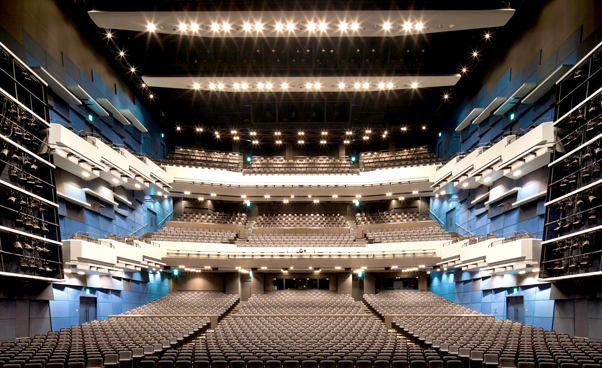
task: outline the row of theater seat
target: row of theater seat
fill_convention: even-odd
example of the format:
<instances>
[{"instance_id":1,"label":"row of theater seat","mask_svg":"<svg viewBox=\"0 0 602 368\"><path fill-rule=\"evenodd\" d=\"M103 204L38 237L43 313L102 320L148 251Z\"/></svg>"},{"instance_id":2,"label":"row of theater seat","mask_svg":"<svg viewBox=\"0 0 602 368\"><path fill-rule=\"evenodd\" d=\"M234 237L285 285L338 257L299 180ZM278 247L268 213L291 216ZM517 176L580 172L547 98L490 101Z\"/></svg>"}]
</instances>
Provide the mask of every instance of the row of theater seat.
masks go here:
<instances>
[{"instance_id":1,"label":"row of theater seat","mask_svg":"<svg viewBox=\"0 0 602 368\"><path fill-rule=\"evenodd\" d=\"M414 291L406 291L402 293L398 292L383 292L376 294L366 294L362 297L366 304L382 317L386 315L423 314L481 314L474 310L455 303L430 292Z\"/></svg>"},{"instance_id":2,"label":"row of theater seat","mask_svg":"<svg viewBox=\"0 0 602 368\"><path fill-rule=\"evenodd\" d=\"M398 213L380 212L373 213L357 213L356 216L355 221L357 225L381 224L386 223L398 223L418 221L430 221L431 219L419 213Z\"/></svg>"},{"instance_id":3,"label":"row of theater seat","mask_svg":"<svg viewBox=\"0 0 602 368\"><path fill-rule=\"evenodd\" d=\"M359 170L355 168L349 160L326 156L312 157L298 157L292 160L287 160L283 157L262 157L256 156L244 171L245 174L300 174L304 175L309 174L332 175L344 175L359 174Z\"/></svg>"},{"instance_id":4,"label":"row of theater seat","mask_svg":"<svg viewBox=\"0 0 602 368\"><path fill-rule=\"evenodd\" d=\"M353 234L347 233L342 234L251 234L247 235L247 242L243 243L238 242L238 246L245 247L355 247L364 246L356 242Z\"/></svg>"},{"instance_id":5,"label":"row of theater seat","mask_svg":"<svg viewBox=\"0 0 602 368\"><path fill-rule=\"evenodd\" d=\"M392 152L368 152L360 154L360 162L363 171L368 171L392 168L432 165L441 163L441 159L436 154L429 152L427 147L410 148Z\"/></svg>"},{"instance_id":6,"label":"row of theater seat","mask_svg":"<svg viewBox=\"0 0 602 368\"><path fill-rule=\"evenodd\" d=\"M349 227L349 225L345 219L345 217L339 214L263 214L258 216L254 227L259 228L299 227L307 227L334 228Z\"/></svg>"},{"instance_id":7,"label":"row of theater seat","mask_svg":"<svg viewBox=\"0 0 602 368\"><path fill-rule=\"evenodd\" d=\"M369 243L381 243L404 242L429 241L437 241L450 240L454 237L449 233L445 232L442 228L435 226L431 227L408 228L390 229L368 230L363 233Z\"/></svg>"},{"instance_id":8,"label":"row of theater seat","mask_svg":"<svg viewBox=\"0 0 602 368\"><path fill-rule=\"evenodd\" d=\"M232 171L241 171L242 159L240 154L231 152L224 152L206 151L188 148L177 147L175 152L169 153L165 159L161 160L161 164L173 166L196 167L211 168Z\"/></svg>"},{"instance_id":9,"label":"row of theater seat","mask_svg":"<svg viewBox=\"0 0 602 368\"><path fill-rule=\"evenodd\" d=\"M238 314L248 314L252 315L259 314L352 314L362 314L366 313L362 309L353 299L350 295L344 294L335 294L329 291L308 291L304 292L290 291L283 291L276 293L260 294L252 295L251 297L238 312Z\"/></svg>"},{"instance_id":10,"label":"row of theater seat","mask_svg":"<svg viewBox=\"0 0 602 368\"><path fill-rule=\"evenodd\" d=\"M210 224L220 224L243 225L247 225L247 214L238 212L234 213L217 212L215 213L206 214L192 213L185 213L171 220L172 221L190 222Z\"/></svg>"},{"instance_id":11,"label":"row of theater seat","mask_svg":"<svg viewBox=\"0 0 602 368\"><path fill-rule=\"evenodd\" d=\"M149 303L122 313L124 315L216 315L219 317L223 316L227 311L238 303L240 299L238 295L232 294L226 294L219 292L195 292L174 292L166 295Z\"/></svg>"},{"instance_id":12,"label":"row of theater seat","mask_svg":"<svg viewBox=\"0 0 602 368\"><path fill-rule=\"evenodd\" d=\"M164 227L157 233L152 234L150 238L151 241L161 241L184 242L215 243L234 243L239 234L235 231L231 230L220 230L195 228L173 227Z\"/></svg>"}]
</instances>

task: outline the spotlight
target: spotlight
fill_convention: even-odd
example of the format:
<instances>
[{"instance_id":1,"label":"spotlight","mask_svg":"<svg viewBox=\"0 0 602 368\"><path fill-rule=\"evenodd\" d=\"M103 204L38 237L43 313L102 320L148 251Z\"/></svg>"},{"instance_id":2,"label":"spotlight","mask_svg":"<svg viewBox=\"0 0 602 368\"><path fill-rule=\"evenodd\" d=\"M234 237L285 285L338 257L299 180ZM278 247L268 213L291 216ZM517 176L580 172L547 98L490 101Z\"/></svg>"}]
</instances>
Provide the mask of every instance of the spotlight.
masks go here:
<instances>
[{"instance_id":1,"label":"spotlight","mask_svg":"<svg viewBox=\"0 0 602 368\"><path fill-rule=\"evenodd\" d=\"M321 22L319 25L319 30L321 31L325 31L327 28L327 24L325 22Z\"/></svg>"},{"instance_id":2,"label":"spotlight","mask_svg":"<svg viewBox=\"0 0 602 368\"><path fill-rule=\"evenodd\" d=\"M344 89L345 88L345 84L343 83L339 83L339 86L338 84L339 89Z\"/></svg>"},{"instance_id":3,"label":"spotlight","mask_svg":"<svg viewBox=\"0 0 602 368\"><path fill-rule=\"evenodd\" d=\"M273 135L280 136L281 134L281 132L277 131L273 133L275 134Z\"/></svg>"},{"instance_id":4,"label":"spotlight","mask_svg":"<svg viewBox=\"0 0 602 368\"><path fill-rule=\"evenodd\" d=\"M224 88L224 84L223 83L219 83L217 87L219 88L217 89L223 89Z\"/></svg>"},{"instance_id":5,"label":"spotlight","mask_svg":"<svg viewBox=\"0 0 602 368\"><path fill-rule=\"evenodd\" d=\"M447 95L446 93L444 96L444 99L448 99L449 97L448 93Z\"/></svg>"},{"instance_id":6,"label":"spotlight","mask_svg":"<svg viewBox=\"0 0 602 368\"><path fill-rule=\"evenodd\" d=\"M388 192L387 194L386 192L386 196L392 196L392 193Z\"/></svg>"},{"instance_id":7,"label":"spotlight","mask_svg":"<svg viewBox=\"0 0 602 368\"><path fill-rule=\"evenodd\" d=\"M403 26L404 30L408 31L412 29L412 23L408 21L409 22L405 22Z\"/></svg>"},{"instance_id":8,"label":"spotlight","mask_svg":"<svg viewBox=\"0 0 602 368\"><path fill-rule=\"evenodd\" d=\"M424 26L422 22L419 22L415 24L415 29L418 30L422 30Z\"/></svg>"},{"instance_id":9,"label":"spotlight","mask_svg":"<svg viewBox=\"0 0 602 368\"><path fill-rule=\"evenodd\" d=\"M321 135L328 135L328 132L327 131L323 131L322 130Z\"/></svg>"},{"instance_id":10,"label":"spotlight","mask_svg":"<svg viewBox=\"0 0 602 368\"><path fill-rule=\"evenodd\" d=\"M411 88L415 89L416 87L417 89L418 85L416 82L414 82L411 84Z\"/></svg>"},{"instance_id":11,"label":"spotlight","mask_svg":"<svg viewBox=\"0 0 602 368\"><path fill-rule=\"evenodd\" d=\"M193 86L193 88L197 90L200 89L200 84L196 83L194 83Z\"/></svg>"},{"instance_id":12,"label":"spotlight","mask_svg":"<svg viewBox=\"0 0 602 368\"><path fill-rule=\"evenodd\" d=\"M277 24L276 22L275 29L278 31L282 31L284 28L283 24L279 22Z\"/></svg>"},{"instance_id":13,"label":"spotlight","mask_svg":"<svg viewBox=\"0 0 602 368\"><path fill-rule=\"evenodd\" d=\"M328 142L325 140L321 140L320 142L321 144L325 144Z\"/></svg>"},{"instance_id":14,"label":"spotlight","mask_svg":"<svg viewBox=\"0 0 602 368\"><path fill-rule=\"evenodd\" d=\"M150 99L153 99L154 97L153 93L152 95L151 93L149 96Z\"/></svg>"},{"instance_id":15,"label":"spotlight","mask_svg":"<svg viewBox=\"0 0 602 368\"><path fill-rule=\"evenodd\" d=\"M465 73L467 72L467 68L462 68L462 72Z\"/></svg>"},{"instance_id":16,"label":"spotlight","mask_svg":"<svg viewBox=\"0 0 602 368\"><path fill-rule=\"evenodd\" d=\"M196 130L198 132L203 132L204 129L199 127L197 127Z\"/></svg>"},{"instance_id":17,"label":"spotlight","mask_svg":"<svg viewBox=\"0 0 602 368\"><path fill-rule=\"evenodd\" d=\"M224 23L222 26L222 28L224 31L228 31L232 28L231 27L228 23Z\"/></svg>"},{"instance_id":18,"label":"spotlight","mask_svg":"<svg viewBox=\"0 0 602 368\"><path fill-rule=\"evenodd\" d=\"M270 90L271 88L272 90L272 84L270 83L266 83L266 89Z\"/></svg>"},{"instance_id":19,"label":"spotlight","mask_svg":"<svg viewBox=\"0 0 602 368\"><path fill-rule=\"evenodd\" d=\"M340 31L344 31L347 30L347 26L348 27L346 23L345 22L341 22L343 23L340 23L339 28Z\"/></svg>"},{"instance_id":20,"label":"spotlight","mask_svg":"<svg viewBox=\"0 0 602 368\"><path fill-rule=\"evenodd\" d=\"M314 86L315 89L320 89L321 88L321 84L319 83L315 83Z\"/></svg>"},{"instance_id":21,"label":"spotlight","mask_svg":"<svg viewBox=\"0 0 602 368\"><path fill-rule=\"evenodd\" d=\"M284 204L288 204L289 202L289 200L288 199L284 199L283 202Z\"/></svg>"},{"instance_id":22,"label":"spotlight","mask_svg":"<svg viewBox=\"0 0 602 368\"><path fill-rule=\"evenodd\" d=\"M236 133L237 135L237 130L231 130L231 134L235 135Z\"/></svg>"},{"instance_id":23,"label":"spotlight","mask_svg":"<svg viewBox=\"0 0 602 368\"><path fill-rule=\"evenodd\" d=\"M111 32L107 32L106 37L110 39L112 38L112 33Z\"/></svg>"},{"instance_id":24,"label":"spotlight","mask_svg":"<svg viewBox=\"0 0 602 368\"><path fill-rule=\"evenodd\" d=\"M256 31L261 31L263 29L263 25L259 22L256 22L254 27Z\"/></svg>"},{"instance_id":25,"label":"spotlight","mask_svg":"<svg viewBox=\"0 0 602 368\"><path fill-rule=\"evenodd\" d=\"M219 133L216 133L216 138L219 139L220 137Z\"/></svg>"},{"instance_id":26,"label":"spotlight","mask_svg":"<svg viewBox=\"0 0 602 368\"><path fill-rule=\"evenodd\" d=\"M240 84L238 83L234 83L233 86L235 90L238 90L240 88Z\"/></svg>"},{"instance_id":27,"label":"spotlight","mask_svg":"<svg viewBox=\"0 0 602 368\"><path fill-rule=\"evenodd\" d=\"M393 83L389 82L388 84L387 82L387 87L388 89L392 89L394 87Z\"/></svg>"},{"instance_id":28,"label":"spotlight","mask_svg":"<svg viewBox=\"0 0 602 368\"><path fill-rule=\"evenodd\" d=\"M299 131L298 134L299 135L303 135L306 134L302 131Z\"/></svg>"},{"instance_id":29,"label":"spotlight","mask_svg":"<svg viewBox=\"0 0 602 368\"><path fill-rule=\"evenodd\" d=\"M478 56L478 52L476 51L474 51L472 55L474 56L472 57L477 57Z\"/></svg>"},{"instance_id":30,"label":"spotlight","mask_svg":"<svg viewBox=\"0 0 602 368\"><path fill-rule=\"evenodd\" d=\"M250 134L252 136L256 136L257 134L257 132L253 131L251 131Z\"/></svg>"},{"instance_id":31,"label":"spotlight","mask_svg":"<svg viewBox=\"0 0 602 368\"><path fill-rule=\"evenodd\" d=\"M485 36L486 39L488 39L492 36L488 33L486 33Z\"/></svg>"},{"instance_id":32,"label":"spotlight","mask_svg":"<svg viewBox=\"0 0 602 368\"><path fill-rule=\"evenodd\" d=\"M120 51L119 54L122 58L123 57L125 56L125 52L124 51Z\"/></svg>"},{"instance_id":33,"label":"spotlight","mask_svg":"<svg viewBox=\"0 0 602 368\"><path fill-rule=\"evenodd\" d=\"M351 131L346 131L346 135L353 135L353 132Z\"/></svg>"},{"instance_id":34,"label":"spotlight","mask_svg":"<svg viewBox=\"0 0 602 368\"><path fill-rule=\"evenodd\" d=\"M190 27L192 31L194 31L195 32L199 30L199 28L198 24L194 23L191 23Z\"/></svg>"},{"instance_id":35,"label":"spotlight","mask_svg":"<svg viewBox=\"0 0 602 368\"><path fill-rule=\"evenodd\" d=\"M257 88L259 89L263 89L264 88L264 84L260 82L260 83L257 84Z\"/></svg>"},{"instance_id":36,"label":"spotlight","mask_svg":"<svg viewBox=\"0 0 602 368\"><path fill-rule=\"evenodd\" d=\"M255 144L259 144L259 141L257 140L253 140L252 143Z\"/></svg>"},{"instance_id":37,"label":"spotlight","mask_svg":"<svg viewBox=\"0 0 602 368\"><path fill-rule=\"evenodd\" d=\"M426 126L423 125L422 128L422 130L426 130L427 129Z\"/></svg>"},{"instance_id":38,"label":"spotlight","mask_svg":"<svg viewBox=\"0 0 602 368\"><path fill-rule=\"evenodd\" d=\"M131 67L130 70L132 73L136 72L136 71L135 67Z\"/></svg>"},{"instance_id":39,"label":"spotlight","mask_svg":"<svg viewBox=\"0 0 602 368\"><path fill-rule=\"evenodd\" d=\"M220 27L219 24L215 23L214 22L211 26L211 29L214 31L219 31Z\"/></svg>"},{"instance_id":40,"label":"spotlight","mask_svg":"<svg viewBox=\"0 0 602 368\"><path fill-rule=\"evenodd\" d=\"M184 23L180 23L179 26L179 30L183 32L185 32L187 29L187 25Z\"/></svg>"},{"instance_id":41,"label":"spotlight","mask_svg":"<svg viewBox=\"0 0 602 368\"><path fill-rule=\"evenodd\" d=\"M404 201L405 199L405 197L399 197L398 200L400 201Z\"/></svg>"},{"instance_id":42,"label":"spotlight","mask_svg":"<svg viewBox=\"0 0 602 368\"><path fill-rule=\"evenodd\" d=\"M298 144L304 144L304 140L298 140Z\"/></svg>"},{"instance_id":43,"label":"spotlight","mask_svg":"<svg viewBox=\"0 0 602 368\"><path fill-rule=\"evenodd\" d=\"M243 28L246 31L250 31L252 28L251 24L247 23L244 23Z\"/></svg>"},{"instance_id":44,"label":"spotlight","mask_svg":"<svg viewBox=\"0 0 602 368\"><path fill-rule=\"evenodd\" d=\"M213 90L217 87L216 86L214 83L210 83L209 86L210 89Z\"/></svg>"},{"instance_id":45,"label":"spotlight","mask_svg":"<svg viewBox=\"0 0 602 368\"><path fill-rule=\"evenodd\" d=\"M370 138L368 136L364 136L363 138L364 140L368 140Z\"/></svg>"},{"instance_id":46,"label":"spotlight","mask_svg":"<svg viewBox=\"0 0 602 368\"><path fill-rule=\"evenodd\" d=\"M361 85L359 84L361 83L354 83L354 88L359 89Z\"/></svg>"},{"instance_id":47,"label":"spotlight","mask_svg":"<svg viewBox=\"0 0 602 368\"><path fill-rule=\"evenodd\" d=\"M147 26L147 30L151 32L154 32L156 28L157 27L153 24L152 23L148 23Z\"/></svg>"},{"instance_id":48,"label":"spotlight","mask_svg":"<svg viewBox=\"0 0 602 368\"><path fill-rule=\"evenodd\" d=\"M315 24L316 23L310 22L307 25L307 29L310 31L314 31L316 27Z\"/></svg>"},{"instance_id":49,"label":"spotlight","mask_svg":"<svg viewBox=\"0 0 602 368\"><path fill-rule=\"evenodd\" d=\"M179 126L177 126L176 129L177 131L181 131L181 127Z\"/></svg>"},{"instance_id":50,"label":"spotlight","mask_svg":"<svg viewBox=\"0 0 602 368\"><path fill-rule=\"evenodd\" d=\"M294 23L290 22L287 25L287 30L289 31L293 31L295 30L295 26Z\"/></svg>"},{"instance_id":51,"label":"spotlight","mask_svg":"<svg viewBox=\"0 0 602 368\"><path fill-rule=\"evenodd\" d=\"M368 129L369 130L365 130L366 135L367 134L371 134L372 132L372 131Z\"/></svg>"},{"instance_id":52,"label":"spotlight","mask_svg":"<svg viewBox=\"0 0 602 368\"><path fill-rule=\"evenodd\" d=\"M306 83L306 87L307 89L311 89L312 88L312 84L310 83Z\"/></svg>"},{"instance_id":53,"label":"spotlight","mask_svg":"<svg viewBox=\"0 0 602 368\"><path fill-rule=\"evenodd\" d=\"M385 22L383 25L383 29L386 30L390 30L391 26L392 25L388 22Z\"/></svg>"},{"instance_id":54,"label":"spotlight","mask_svg":"<svg viewBox=\"0 0 602 368\"><path fill-rule=\"evenodd\" d=\"M401 127L401 131L407 131L407 127Z\"/></svg>"},{"instance_id":55,"label":"spotlight","mask_svg":"<svg viewBox=\"0 0 602 368\"><path fill-rule=\"evenodd\" d=\"M344 144L350 144L350 140L344 140Z\"/></svg>"},{"instance_id":56,"label":"spotlight","mask_svg":"<svg viewBox=\"0 0 602 368\"><path fill-rule=\"evenodd\" d=\"M295 196L293 195L289 196L292 198L295 198Z\"/></svg>"},{"instance_id":57,"label":"spotlight","mask_svg":"<svg viewBox=\"0 0 602 368\"><path fill-rule=\"evenodd\" d=\"M233 139L234 140L238 140L241 139L237 136L234 136Z\"/></svg>"},{"instance_id":58,"label":"spotlight","mask_svg":"<svg viewBox=\"0 0 602 368\"><path fill-rule=\"evenodd\" d=\"M359 29L359 24L356 22L355 22L351 24L351 29L355 31Z\"/></svg>"},{"instance_id":59,"label":"spotlight","mask_svg":"<svg viewBox=\"0 0 602 368\"><path fill-rule=\"evenodd\" d=\"M369 83L365 82L365 84L364 82L362 86L364 89L368 89L370 87Z\"/></svg>"},{"instance_id":60,"label":"spotlight","mask_svg":"<svg viewBox=\"0 0 602 368\"><path fill-rule=\"evenodd\" d=\"M248 88L248 84L246 83L242 83L241 87L244 91L245 90Z\"/></svg>"},{"instance_id":61,"label":"spotlight","mask_svg":"<svg viewBox=\"0 0 602 368\"><path fill-rule=\"evenodd\" d=\"M288 84L286 83L282 83L282 86L281 84L282 89L287 89L288 88Z\"/></svg>"},{"instance_id":62,"label":"spotlight","mask_svg":"<svg viewBox=\"0 0 602 368\"><path fill-rule=\"evenodd\" d=\"M282 141L280 140L276 140L275 143L279 145L280 144L282 144Z\"/></svg>"}]
</instances>

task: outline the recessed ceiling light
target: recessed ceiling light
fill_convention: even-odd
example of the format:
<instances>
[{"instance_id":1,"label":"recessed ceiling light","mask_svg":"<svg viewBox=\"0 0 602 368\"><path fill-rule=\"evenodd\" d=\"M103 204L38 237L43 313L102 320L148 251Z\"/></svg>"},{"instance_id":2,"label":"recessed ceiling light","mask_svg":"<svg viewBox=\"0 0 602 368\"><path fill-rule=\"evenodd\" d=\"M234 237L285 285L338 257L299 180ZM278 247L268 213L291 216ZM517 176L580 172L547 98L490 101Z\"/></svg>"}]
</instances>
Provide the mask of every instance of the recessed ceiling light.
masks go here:
<instances>
[{"instance_id":1,"label":"recessed ceiling light","mask_svg":"<svg viewBox=\"0 0 602 368\"><path fill-rule=\"evenodd\" d=\"M186 24L184 23L180 23L179 26L179 30L183 32L185 32L187 29L188 28Z\"/></svg>"},{"instance_id":2,"label":"recessed ceiling light","mask_svg":"<svg viewBox=\"0 0 602 368\"><path fill-rule=\"evenodd\" d=\"M359 28L359 24L356 22L355 22L351 24L351 29L354 30L358 30Z\"/></svg>"},{"instance_id":3,"label":"recessed ceiling light","mask_svg":"<svg viewBox=\"0 0 602 368\"><path fill-rule=\"evenodd\" d=\"M307 29L310 31L314 31L316 27L315 24L316 23L310 22L307 25Z\"/></svg>"},{"instance_id":4,"label":"recessed ceiling light","mask_svg":"<svg viewBox=\"0 0 602 368\"><path fill-rule=\"evenodd\" d=\"M339 89L344 89L345 88L345 84L343 83L339 83L339 86L338 84Z\"/></svg>"},{"instance_id":5,"label":"recessed ceiling light","mask_svg":"<svg viewBox=\"0 0 602 368\"><path fill-rule=\"evenodd\" d=\"M365 84L364 82L362 86L365 90L366 89L370 87L369 83L365 82Z\"/></svg>"},{"instance_id":6,"label":"recessed ceiling light","mask_svg":"<svg viewBox=\"0 0 602 368\"><path fill-rule=\"evenodd\" d=\"M321 84L319 83L315 83L314 86L315 89L320 89L321 88Z\"/></svg>"},{"instance_id":7,"label":"recessed ceiling light","mask_svg":"<svg viewBox=\"0 0 602 368\"><path fill-rule=\"evenodd\" d=\"M287 89L288 88L288 84L286 83L282 83L282 89Z\"/></svg>"},{"instance_id":8,"label":"recessed ceiling light","mask_svg":"<svg viewBox=\"0 0 602 368\"><path fill-rule=\"evenodd\" d=\"M248 88L248 84L246 83L242 83L241 88L245 90Z\"/></svg>"},{"instance_id":9,"label":"recessed ceiling light","mask_svg":"<svg viewBox=\"0 0 602 368\"><path fill-rule=\"evenodd\" d=\"M361 86L361 84L359 83L355 83L354 86L354 88L359 89Z\"/></svg>"},{"instance_id":10,"label":"recessed ceiling light","mask_svg":"<svg viewBox=\"0 0 602 368\"><path fill-rule=\"evenodd\" d=\"M312 88L312 84L310 83L306 83L306 87L307 89L311 89Z\"/></svg>"},{"instance_id":11,"label":"recessed ceiling light","mask_svg":"<svg viewBox=\"0 0 602 368\"><path fill-rule=\"evenodd\" d=\"M348 23L342 22L339 25L339 29L340 31L344 31L347 30L348 25L346 24Z\"/></svg>"},{"instance_id":12,"label":"recessed ceiling light","mask_svg":"<svg viewBox=\"0 0 602 368\"><path fill-rule=\"evenodd\" d=\"M421 22L419 22L415 24L415 29L418 30L422 30L424 26L425 25Z\"/></svg>"},{"instance_id":13,"label":"recessed ceiling light","mask_svg":"<svg viewBox=\"0 0 602 368\"><path fill-rule=\"evenodd\" d=\"M294 31L295 29L295 24L291 22L290 21L287 25L287 30L290 31Z\"/></svg>"},{"instance_id":14,"label":"recessed ceiling light","mask_svg":"<svg viewBox=\"0 0 602 368\"><path fill-rule=\"evenodd\" d=\"M256 31L261 31L263 29L263 25L259 22L256 22L254 27Z\"/></svg>"},{"instance_id":15,"label":"recessed ceiling light","mask_svg":"<svg viewBox=\"0 0 602 368\"><path fill-rule=\"evenodd\" d=\"M422 128L422 130L426 130L427 128L427 127L423 125Z\"/></svg>"},{"instance_id":16,"label":"recessed ceiling light","mask_svg":"<svg viewBox=\"0 0 602 368\"><path fill-rule=\"evenodd\" d=\"M325 22L321 22L319 25L319 30L321 31L325 31L327 28L327 24Z\"/></svg>"},{"instance_id":17,"label":"recessed ceiling light","mask_svg":"<svg viewBox=\"0 0 602 368\"><path fill-rule=\"evenodd\" d=\"M120 51L119 54L121 57L125 56L125 52L124 51Z\"/></svg>"},{"instance_id":18,"label":"recessed ceiling light","mask_svg":"<svg viewBox=\"0 0 602 368\"><path fill-rule=\"evenodd\" d=\"M478 56L478 52L476 51L474 51L472 55L474 56L472 57L477 57Z\"/></svg>"},{"instance_id":19,"label":"recessed ceiling light","mask_svg":"<svg viewBox=\"0 0 602 368\"><path fill-rule=\"evenodd\" d=\"M196 83L194 83L193 86L193 88L198 90L199 88L200 90L200 84Z\"/></svg>"},{"instance_id":20,"label":"recessed ceiling light","mask_svg":"<svg viewBox=\"0 0 602 368\"><path fill-rule=\"evenodd\" d=\"M282 31L284 28L283 24L279 22L277 22L275 26L275 29L278 31Z\"/></svg>"},{"instance_id":21,"label":"recessed ceiling light","mask_svg":"<svg viewBox=\"0 0 602 368\"><path fill-rule=\"evenodd\" d=\"M224 84L222 83L218 83L218 89L223 89L224 88Z\"/></svg>"},{"instance_id":22,"label":"recessed ceiling light","mask_svg":"<svg viewBox=\"0 0 602 368\"><path fill-rule=\"evenodd\" d=\"M392 89L394 86L394 84L390 82L388 83L387 84L387 88Z\"/></svg>"},{"instance_id":23,"label":"recessed ceiling light","mask_svg":"<svg viewBox=\"0 0 602 368\"><path fill-rule=\"evenodd\" d=\"M131 67L130 70L132 73L136 72L136 71L135 67Z\"/></svg>"},{"instance_id":24,"label":"recessed ceiling light","mask_svg":"<svg viewBox=\"0 0 602 368\"><path fill-rule=\"evenodd\" d=\"M488 33L486 33L485 36L486 39L488 39L492 36Z\"/></svg>"},{"instance_id":25,"label":"recessed ceiling light","mask_svg":"<svg viewBox=\"0 0 602 368\"><path fill-rule=\"evenodd\" d=\"M405 200L405 197L400 197L397 199L401 201Z\"/></svg>"},{"instance_id":26,"label":"recessed ceiling light","mask_svg":"<svg viewBox=\"0 0 602 368\"><path fill-rule=\"evenodd\" d=\"M266 89L270 90L268 89L272 89L272 84L270 83L266 83L266 87L265 85Z\"/></svg>"},{"instance_id":27,"label":"recessed ceiling light","mask_svg":"<svg viewBox=\"0 0 602 368\"><path fill-rule=\"evenodd\" d=\"M220 28L219 24L215 23L212 23L211 28L214 31L218 31Z\"/></svg>"},{"instance_id":28,"label":"recessed ceiling light","mask_svg":"<svg viewBox=\"0 0 602 368\"><path fill-rule=\"evenodd\" d=\"M250 31L252 28L251 24L249 23L244 23L243 28L246 31Z\"/></svg>"},{"instance_id":29,"label":"recessed ceiling light","mask_svg":"<svg viewBox=\"0 0 602 368\"><path fill-rule=\"evenodd\" d=\"M383 29L385 30L389 30L391 28L391 24L389 22L385 22L383 25Z\"/></svg>"},{"instance_id":30,"label":"recessed ceiling light","mask_svg":"<svg viewBox=\"0 0 602 368\"><path fill-rule=\"evenodd\" d=\"M263 89L264 88L264 84L260 82L260 83L257 84L257 88L259 89Z\"/></svg>"},{"instance_id":31,"label":"recessed ceiling light","mask_svg":"<svg viewBox=\"0 0 602 368\"><path fill-rule=\"evenodd\" d=\"M447 95L446 93L444 96L445 99L448 99L449 97L448 93Z\"/></svg>"},{"instance_id":32,"label":"recessed ceiling light","mask_svg":"<svg viewBox=\"0 0 602 368\"><path fill-rule=\"evenodd\" d=\"M153 93L152 95L151 93L149 96L150 99L153 99L154 97Z\"/></svg>"},{"instance_id":33,"label":"recessed ceiling light","mask_svg":"<svg viewBox=\"0 0 602 368\"><path fill-rule=\"evenodd\" d=\"M382 82L381 81L378 85L378 88L383 89L385 86L386 85Z\"/></svg>"},{"instance_id":34,"label":"recessed ceiling light","mask_svg":"<svg viewBox=\"0 0 602 368\"><path fill-rule=\"evenodd\" d=\"M462 68L462 72L465 73L467 72L467 68Z\"/></svg>"},{"instance_id":35,"label":"recessed ceiling light","mask_svg":"<svg viewBox=\"0 0 602 368\"><path fill-rule=\"evenodd\" d=\"M234 83L233 86L235 90L236 88L236 90L240 88L240 84L238 83Z\"/></svg>"},{"instance_id":36,"label":"recessed ceiling light","mask_svg":"<svg viewBox=\"0 0 602 368\"><path fill-rule=\"evenodd\" d=\"M217 86L213 83L210 83L209 86L210 89L214 90L216 87Z\"/></svg>"},{"instance_id":37,"label":"recessed ceiling light","mask_svg":"<svg viewBox=\"0 0 602 368\"><path fill-rule=\"evenodd\" d=\"M190 28L191 30L196 32L196 30L197 32L199 28L198 24L195 23L191 23Z\"/></svg>"},{"instance_id":38,"label":"recessed ceiling light","mask_svg":"<svg viewBox=\"0 0 602 368\"><path fill-rule=\"evenodd\" d=\"M222 26L222 28L224 31L228 31L232 28L231 27L228 23L224 23Z\"/></svg>"},{"instance_id":39,"label":"recessed ceiling light","mask_svg":"<svg viewBox=\"0 0 602 368\"><path fill-rule=\"evenodd\" d=\"M412 23L408 21L409 22L405 22L403 26L404 30L406 30L407 31L412 29Z\"/></svg>"},{"instance_id":40,"label":"recessed ceiling light","mask_svg":"<svg viewBox=\"0 0 602 368\"><path fill-rule=\"evenodd\" d=\"M153 24L152 23L148 23L147 26L147 30L151 32L154 32L156 28L157 27Z\"/></svg>"}]
</instances>

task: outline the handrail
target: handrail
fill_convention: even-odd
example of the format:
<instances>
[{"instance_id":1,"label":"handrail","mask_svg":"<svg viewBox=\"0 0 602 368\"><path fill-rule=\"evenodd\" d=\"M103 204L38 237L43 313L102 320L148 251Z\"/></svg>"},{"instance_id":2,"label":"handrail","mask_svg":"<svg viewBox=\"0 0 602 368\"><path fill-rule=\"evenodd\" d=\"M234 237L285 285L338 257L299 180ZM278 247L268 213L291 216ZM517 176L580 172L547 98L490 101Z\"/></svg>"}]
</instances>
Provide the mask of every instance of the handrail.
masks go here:
<instances>
[{"instance_id":1,"label":"handrail","mask_svg":"<svg viewBox=\"0 0 602 368\"><path fill-rule=\"evenodd\" d=\"M132 236L134 234L138 231L144 228L148 225L148 224L149 223L145 224L140 227L128 235L128 236Z\"/></svg>"},{"instance_id":2,"label":"handrail","mask_svg":"<svg viewBox=\"0 0 602 368\"><path fill-rule=\"evenodd\" d=\"M467 232L468 233L472 235L476 235L470 231L459 224L457 223L454 224L456 225L460 228Z\"/></svg>"},{"instance_id":3,"label":"handrail","mask_svg":"<svg viewBox=\"0 0 602 368\"><path fill-rule=\"evenodd\" d=\"M163 222L167 220L169 216L173 214L174 210L173 210L165 216L157 225L157 228L159 228Z\"/></svg>"},{"instance_id":4,"label":"handrail","mask_svg":"<svg viewBox=\"0 0 602 368\"><path fill-rule=\"evenodd\" d=\"M437 223L441 222L441 227L444 227L445 223L445 222L440 219L433 211L429 209L429 213L430 212L432 216L434 216L435 219L438 220Z\"/></svg>"}]
</instances>

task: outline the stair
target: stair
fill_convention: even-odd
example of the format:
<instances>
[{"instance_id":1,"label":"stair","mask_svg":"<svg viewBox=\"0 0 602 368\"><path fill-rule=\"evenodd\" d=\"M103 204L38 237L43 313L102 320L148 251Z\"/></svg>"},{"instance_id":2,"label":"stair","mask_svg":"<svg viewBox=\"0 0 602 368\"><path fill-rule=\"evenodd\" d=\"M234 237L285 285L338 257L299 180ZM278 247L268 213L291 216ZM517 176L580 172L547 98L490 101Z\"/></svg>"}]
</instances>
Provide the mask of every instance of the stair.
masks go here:
<instances>
[{"instance_id":1,"label":"stair","mask_svg":"<svg viewBox=\"0 0 602 368\"><path fill-rule=\"evenodd\" d=\"M239 303L233 308L224 314L224 316L218 321L217 326L219 327L222 323L230 318L230 315L235 313L247 302L243 301L239 301ZM206 339L206 334L208 333L212 333L216 330L212 329L208 329L198 336L197 339Z\"/></svg>"}]
</instances>

